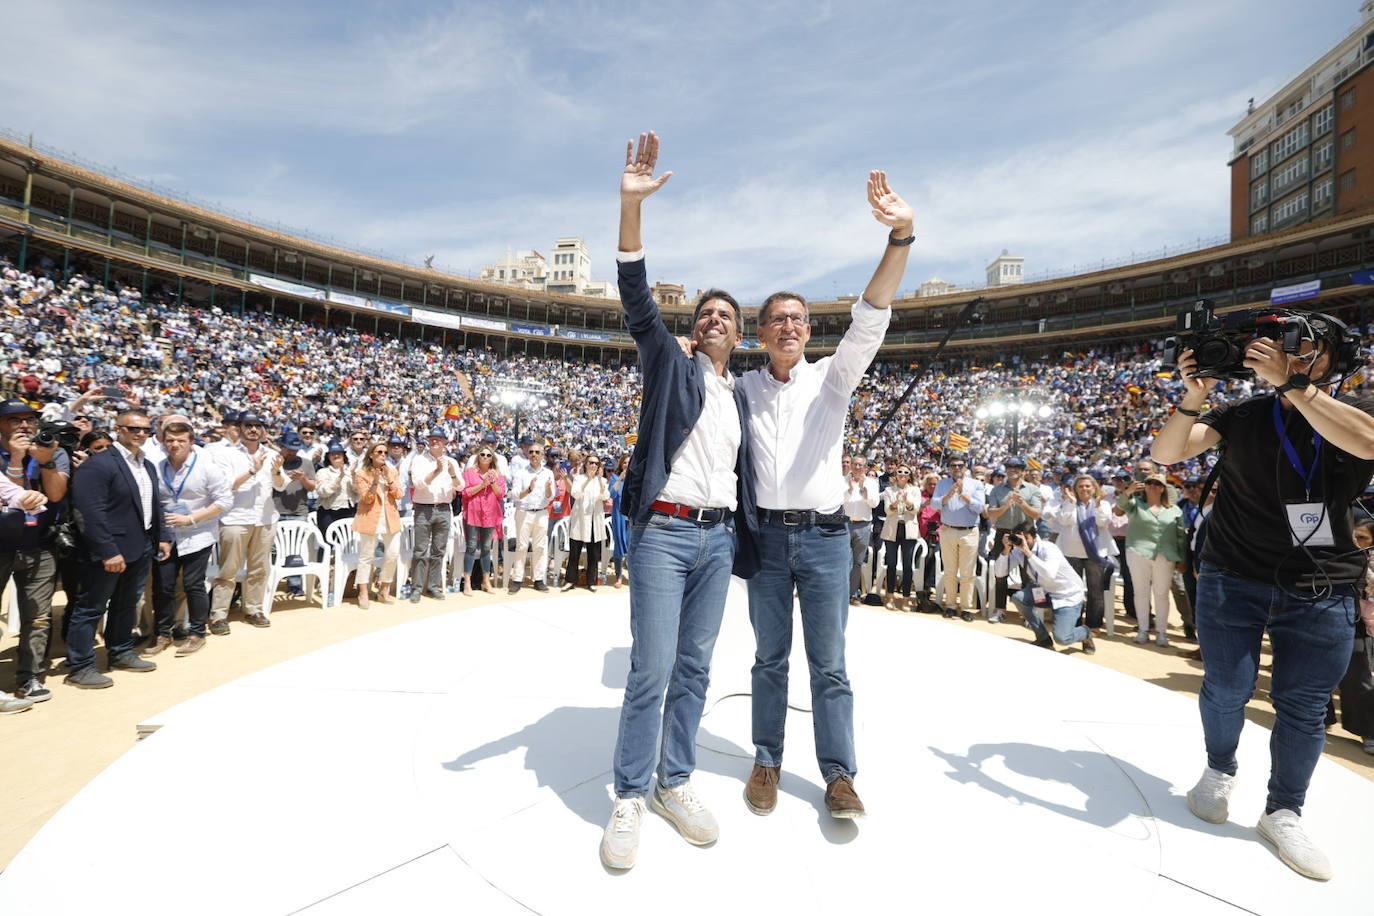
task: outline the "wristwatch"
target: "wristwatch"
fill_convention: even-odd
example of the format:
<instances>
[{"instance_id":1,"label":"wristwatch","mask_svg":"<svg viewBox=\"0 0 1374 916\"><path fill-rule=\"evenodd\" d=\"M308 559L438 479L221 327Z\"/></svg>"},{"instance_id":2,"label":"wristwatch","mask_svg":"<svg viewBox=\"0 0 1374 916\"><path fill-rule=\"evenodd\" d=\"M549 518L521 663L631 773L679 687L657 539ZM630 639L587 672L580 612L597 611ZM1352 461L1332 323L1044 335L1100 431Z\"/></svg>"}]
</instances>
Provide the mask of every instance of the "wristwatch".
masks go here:
<instances>
[{"instance_id":1,"label":"wristwatch","mask_svg":"<svg viewBox=\"0 0 1374 916\"><path fill-rule=\"evenodd\" d=\"M1311 385L1311 381L1308 375L1304 373L1294 373L1288 378L1287 382L1277 388L1276 393L1282 394L1290 390L1296 390L1301 391L1306 389Z\"/></svg>"},{"instance_id":2,"label":"wristwatch","mask_svg":"<svg viewBox=\"0 0 1374 916\"><path fill-rule=\"evenodd\" d=\"M894 237L895 230L889 232L889 245L896 247L903 247L908 246L914 243L915 239L914 230L913 234L903 239L898 239Z\"/></svg>"},{"instance_id":3,"label":"wristwatch","mask_svg":"<svg viewBox=\"0 0 1374 916\"><path fill-rule=\"evenodd\" d=\"M54 470L57 469L57 463L53 459L46 462L41 462L38 466L42 469Z\"/></svg>"}]
</instances>

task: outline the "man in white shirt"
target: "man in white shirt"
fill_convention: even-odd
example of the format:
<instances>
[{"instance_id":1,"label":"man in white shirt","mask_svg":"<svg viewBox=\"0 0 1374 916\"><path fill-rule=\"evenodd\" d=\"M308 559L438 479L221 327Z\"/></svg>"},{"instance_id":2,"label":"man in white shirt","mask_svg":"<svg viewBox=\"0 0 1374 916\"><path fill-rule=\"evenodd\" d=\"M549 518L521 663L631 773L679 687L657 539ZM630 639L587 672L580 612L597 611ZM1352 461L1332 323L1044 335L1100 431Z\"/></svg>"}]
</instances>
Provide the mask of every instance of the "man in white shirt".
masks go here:
<instances>
[{"instance_id":1,"label":"man in white shirt","mask_svg":"<svg viewBox=\"0 0 1374 916\"><path fill-rule=\"evenodd\" d=\"M522 588L526 557L532 550L532 575L534 589L541 592L549 590L544 580L547 568L548 520L548 507L555 490L553 471L543 466L544 450L542 446L532 446L528 453L531 468L515 473L509 494L515 502L516 549L512 559L509 593L514 595Z\"/></svg>"},{"instance_id":2,"label":"man in white shirt","mask_svg":"<svg viewBox=\"0 0 1374 916\"><path fill-rule=\"evenodd\" d=\"M868 475L868 458L860 453L846 457L848 465L845 483L844 511L849 522L850 542L853 560L850 577L850 604L859 605L863 597L861 587L861 572L864 555L871 536L873 511L880 499L877 480Z\"/></svg>"},{"instance_id":3,"label":"man in white shirt","mask_svg":"<svg viewBox=\"0 0 1374 916\"><path fill-rule=\"evenodd\" d=\"M369 442L371 437L367 429L359 427L350 431L347 444L346 459L350 473L358 468L365 460Z\"/></svg>"},{"instance_id":4,"label":"man in white shirt","mask_svg":"<svg viewBox=\"0 0 1374 916\"><path fill-rule=\"evenodd\" d=\"M242 592L243 611L247 622L258 627L271 626L263 607L278 509L273 496L275 487L286 488L287 479L276 461L277 453L264 443L266 432L264 420L250 411L240 416L241 442L232 446L214 450L213 456L221 465L231 482L235 504L221 519L219 569L213 584L210 631L214 635L229 635L228 613L238 570L246 566L246 576Z\"/></svg>"},{"instance_id":5,"label":"man in white shirt","mask_svg":"<svg viewBox=\"0 0 1374 916\"><path fill-rule=\"evenodd\" d=\"M1021 592L1010 596L1037 637L1035 645L1051 649L1054 643L1065 645L1081 642L1084 653L1095 653L1095 644L1089 628L1076 624L1083 607L1086 592L1083 580L1056 545L1038 536L1037 525L1034 520L1025 520L1001 535L1003 551L993 564L994 575L1006 577L1012 565L1020 565L1028 579ZM1053 639L1043 623L1041 608L1050 607L1053 617Z\"/></svg>"},{"instance_id":6,"label":"man in white shirt","mask_svg":"<svg viewBox=\"0 0 1374 916\"><path fill-rule=\"evenodd\" d=\"M402 477L402 488L413 494L414 518L414 541L411 562L411 590L409 596L410 603L418 603L422 595L443 600L442 560L451 535L452 519L452 503L461 485L460 471L456 460L446 454L448 438L444 430L436 427L427 434L427 450L406 459L406 475Z\"/></svg>"},{"instance_id":7,"label":"man in white shirt","mask_svg":"<svg viewBox=\"0 0 1374 916\"><path fill-rule=\"evenodd\" d=\"M158 490L172 542L170 556L156 563L154 574L155 642L144 654L157 655L172 645L178 579L186 596L188 633L187 639L176 651L177 657L192 654L204 646L210 601L206 589L206 570L219 530L218 517L233 506L233 495L226 474L218 463L192 444L193 432L189 424L180 420L163 422L160 432L166 457L157 462Z\"/></svg>"},{"instance_id":8,"label":"man in white shirt","mask_svg":"<svg viewBox=\"0 0 1374 916\"><path fill-rule=\"evenodd\" d=\"M748 584L750 611L757 646L752 675L753 738L756 749L755 765L745 790L745 802L755 814L770 814L776 804L788 697L788 661L792 644L794 590L799 597L810 676L817 757L826 788L826 807L834 818L861 818L865 810L853 787L856 765L853 736L853 696L845 668L844 639L852 559L840 466L843 434L852 395L882 342L890 319L890 303L903 277L913 236L913 210L891 189L883 172L873 171L868 179L868 200L875 218L891 229L882 258L862 298L852 308L852 322L833 355L809 364L803 354L812 331L804 298L784 291L768 297L760 308L757 335L769 354L769 364L739 379L747 400L759 522L760 571Z\"/></svg>"}]
</instances>

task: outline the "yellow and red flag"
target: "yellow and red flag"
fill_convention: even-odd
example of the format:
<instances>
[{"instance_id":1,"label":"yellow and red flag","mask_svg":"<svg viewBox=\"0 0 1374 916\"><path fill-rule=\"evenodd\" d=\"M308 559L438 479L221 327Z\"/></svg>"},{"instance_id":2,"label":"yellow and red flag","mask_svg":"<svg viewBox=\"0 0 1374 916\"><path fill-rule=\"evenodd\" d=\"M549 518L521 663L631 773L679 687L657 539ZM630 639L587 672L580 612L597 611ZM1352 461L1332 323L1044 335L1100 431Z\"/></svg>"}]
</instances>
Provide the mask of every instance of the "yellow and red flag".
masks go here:
<instances>
[{"instance_id":1,"label":"yellow and red flag","mask_svg":"<svg viewBox=\"0 0 1374 916\"><path fill-rule=\"evenodd\" d=\"M970 446L970 441L968 437L954 432L949 432L947 440L947 448L956 451L967 451Z\"/></svg>"},{"instance_id":2,"label":"yellow and red flag","mask_svg":"<svg viewBox=\"0 0 1374 916\"><path fill-rule=\"evenodd\" d=\"M452 420L459 420L462 416L462 407L458 404L452 404L444 411L444 418Z\"/></svg>"}]
</instances>

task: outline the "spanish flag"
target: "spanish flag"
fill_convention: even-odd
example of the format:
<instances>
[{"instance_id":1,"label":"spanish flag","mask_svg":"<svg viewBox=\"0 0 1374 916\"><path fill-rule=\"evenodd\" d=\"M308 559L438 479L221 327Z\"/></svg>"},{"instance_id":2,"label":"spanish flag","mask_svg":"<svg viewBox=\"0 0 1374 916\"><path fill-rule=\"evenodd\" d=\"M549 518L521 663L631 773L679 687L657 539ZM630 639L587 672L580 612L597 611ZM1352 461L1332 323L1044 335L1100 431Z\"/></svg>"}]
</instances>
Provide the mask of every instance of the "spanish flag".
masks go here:
<instances>
[{"instance_id":1,"label":"spanish flag","mask_svg":"<svg viewBox=\"0 0 1374 916\"><path fill-rule=\"evenodd\" d=\"M452 404L444 411L444 418L451 420L459 420L462 416L462 409L460 404Z\"/></svg>"},{"instance_id":2,"label":"spanish flag","mask_svg":"<svg viewBox=\"0 0 1374 916\"><path fill-rule=\"evenodd\" d=\"M954 432L949 432L947 439L946 447L951 450L958 451L967 451L970 445L970 441L968 437Z\"/></svg>"}]
</instances>

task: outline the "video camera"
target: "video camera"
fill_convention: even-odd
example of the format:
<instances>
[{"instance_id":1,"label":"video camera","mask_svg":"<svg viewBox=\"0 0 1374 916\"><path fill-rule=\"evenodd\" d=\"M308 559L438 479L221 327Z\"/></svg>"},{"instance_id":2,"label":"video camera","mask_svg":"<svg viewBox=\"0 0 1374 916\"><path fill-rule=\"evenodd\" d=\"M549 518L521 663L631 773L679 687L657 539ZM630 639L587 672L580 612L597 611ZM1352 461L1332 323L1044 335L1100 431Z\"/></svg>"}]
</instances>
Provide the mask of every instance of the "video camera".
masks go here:
<instances>
[{"instance_id":1,"label":"video camera","mask_svg":"<svg viewBox=\"0 0 1374 916\"><path fill-rule=\"evenodd\" d=\"M1243 309L1216 316L1212 299L1202 299L1177 315L1177 331L1190 335L1167 338L1162 359L1167 364L1176 364L1182 351L1191 348L1196 362L1195 376L1225 379L1245 379L1253 376L1253 371L1243 365L1245 349L1256 339L1268 339L1276 342L1284 353L1299 355L1303 341L1324 342L1332 357L1330 372L1332 376L1348 376L1361 362L1358 336L1336 317L1321 313L1266 307Z\"/></svg>"}]
</instances>

